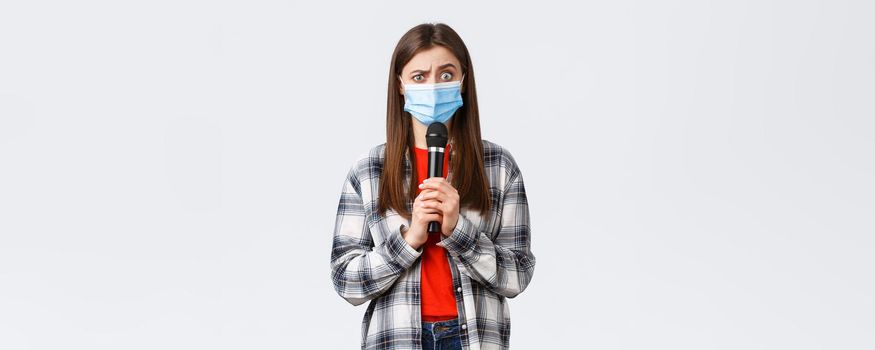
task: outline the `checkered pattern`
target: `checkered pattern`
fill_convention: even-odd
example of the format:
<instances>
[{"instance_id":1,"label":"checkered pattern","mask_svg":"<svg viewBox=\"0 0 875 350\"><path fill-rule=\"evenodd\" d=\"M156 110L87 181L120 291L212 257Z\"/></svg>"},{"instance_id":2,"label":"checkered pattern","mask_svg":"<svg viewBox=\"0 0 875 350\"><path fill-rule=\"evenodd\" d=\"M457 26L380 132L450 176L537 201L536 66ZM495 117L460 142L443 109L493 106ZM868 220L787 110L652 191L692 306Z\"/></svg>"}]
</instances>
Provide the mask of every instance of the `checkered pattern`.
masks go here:
<instances>
[{"instance_id":1,"label":"checkered pattern","mask_svg":"<svg viewBox=\"0 0 875 350\"><path fill-rule=\"evenodd\" d=\"M346 176L337 209L330 263L332 281L336 292L350 304L357 305L370 301L362 318L361 349L421 349L420 278L422 249L413 249L400 235L402 227L411 224L391 208L383 215L376 214L385 146L384 142L359 155ZM489 220L476 210L461 208L458 223L451 235L437 244L446 248L451 269L464 349L509 349L510 317L507 298L513 298L526 288L533 276L536 260L531 250L529 212L522 175L512 155L505 148L483 139L485 167L493 203L492 215ZM411 177L410 152L404 162L408 184ZM448 179L452 179L454 170L449 168ZM408 201L408 209L414 202Z\"/></svg>"}]
</instances>

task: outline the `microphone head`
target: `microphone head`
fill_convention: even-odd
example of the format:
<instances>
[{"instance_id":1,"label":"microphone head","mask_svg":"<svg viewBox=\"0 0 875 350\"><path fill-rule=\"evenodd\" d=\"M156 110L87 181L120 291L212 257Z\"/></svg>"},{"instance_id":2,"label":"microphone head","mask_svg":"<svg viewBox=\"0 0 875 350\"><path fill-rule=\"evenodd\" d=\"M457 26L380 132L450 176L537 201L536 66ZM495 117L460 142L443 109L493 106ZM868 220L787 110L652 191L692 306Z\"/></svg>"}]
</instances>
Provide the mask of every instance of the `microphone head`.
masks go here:
<instances>
[{"instance_id":1,"label":"microphone head","mask_svg":"<svg viewBox=\"0 0 875 350\"><path fill-rule=\"evenodd\" d=\"M426 142L428 147L446 147L448 139L448 131L446 127L443 123L439 122L434 122L429 125L427 129L426 136Z\"/></svg>"}]
</instances>

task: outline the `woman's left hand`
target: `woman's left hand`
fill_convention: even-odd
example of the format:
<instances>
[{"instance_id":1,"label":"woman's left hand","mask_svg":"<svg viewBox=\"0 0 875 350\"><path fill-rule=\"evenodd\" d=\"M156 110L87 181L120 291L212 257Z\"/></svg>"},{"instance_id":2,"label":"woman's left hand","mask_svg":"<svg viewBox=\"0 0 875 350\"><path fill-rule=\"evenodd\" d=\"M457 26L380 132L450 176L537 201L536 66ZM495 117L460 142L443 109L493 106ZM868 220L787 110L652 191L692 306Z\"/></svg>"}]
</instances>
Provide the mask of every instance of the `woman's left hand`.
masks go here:
<instances>
[{"instance_id":1,"label":"woman's left hand","mask_svg":"<svg viewBox=\"0 0 875 350\"><path fill-rule=\"evenodd\" d=\"M419 187L422 190L420 194L421 200L425 206L438 209L442 213L441 232L444 236L450 236L458 222L459 216L459 195L457 190L443 177L432 177L425 180Z\"/></svg>"}]
</instances>

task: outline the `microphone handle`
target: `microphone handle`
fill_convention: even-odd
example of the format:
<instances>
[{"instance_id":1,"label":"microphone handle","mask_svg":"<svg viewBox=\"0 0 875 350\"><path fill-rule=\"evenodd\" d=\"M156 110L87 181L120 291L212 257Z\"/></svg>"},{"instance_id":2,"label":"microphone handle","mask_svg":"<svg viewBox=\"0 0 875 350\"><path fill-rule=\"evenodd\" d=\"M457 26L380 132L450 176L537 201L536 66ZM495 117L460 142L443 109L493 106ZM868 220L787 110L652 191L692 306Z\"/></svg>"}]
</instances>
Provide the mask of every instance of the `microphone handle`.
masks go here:
<instances>
[{"instance_id":1,"label":"microphone handle","mask_svg":"<svg viewBox=\"0 0 875 350\"><path fill-rule=\"evenodd\" d=\"M437 221L430 221L428 225L428 230L427 232L431 233L436 232L440 232L440 223Z\"/></svg>"},{"instance_id":2,"label":"microphone handle","mask_svg":"<svg viewBox=\"0 0 875 350\"><path fill-rule=\"evenodd\" d=\"M429 177L434 177L443 176L444 153L442 148L441 151L432 151L430 146L428 162L428 173ZM428 233L437 232L441 232L440 222L436 221L430 221L428 224L427 231Z\"/></svg>"}]
</instances>

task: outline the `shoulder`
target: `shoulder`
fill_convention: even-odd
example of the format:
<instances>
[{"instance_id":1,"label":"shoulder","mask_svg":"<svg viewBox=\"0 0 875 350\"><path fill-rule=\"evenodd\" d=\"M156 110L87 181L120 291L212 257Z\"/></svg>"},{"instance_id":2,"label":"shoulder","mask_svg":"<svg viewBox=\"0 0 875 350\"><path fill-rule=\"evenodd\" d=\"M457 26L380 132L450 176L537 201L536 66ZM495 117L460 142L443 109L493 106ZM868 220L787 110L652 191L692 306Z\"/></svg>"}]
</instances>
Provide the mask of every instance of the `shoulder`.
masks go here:
<instances>
[{"instance_id":1,"label":"shoulder","mask_svg":"<svg viewBox=\"0 0 875 350\"><path fill-rule=\"evenodd\" d=\"M385 142L378 144L374 145L365 150L364 150L357 155L356 160L357 162L370 161L376 159L383 159L384 155L386 143Z\"/></svg>"},{"instance_id":2,"label":"shoulder","mask_svg":"<svg viewBox=\"0 0 875 350\"><path fill-rule=\"evenodd\" d=\"M362 151L356 155L351 165L350 174L356 177L360 181L371 179L375 177L379 177L379 172L382 167L385 149L385 142L370 147Z\"/></svg>"},{"instance_id":3,"label":"shoulder","mask_svg":"<svg viewBox=\"0 0 875 350\"><path fill-rule=\"evenodd\" d=\"M518 164L513 155L508 148L486 139L481 139L483 144L484 158L484 165L487 169L492 168L498 168L508 177L516 176L520 171Z\"/></svg>"}]
</instances>

